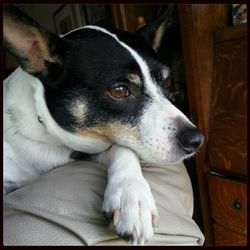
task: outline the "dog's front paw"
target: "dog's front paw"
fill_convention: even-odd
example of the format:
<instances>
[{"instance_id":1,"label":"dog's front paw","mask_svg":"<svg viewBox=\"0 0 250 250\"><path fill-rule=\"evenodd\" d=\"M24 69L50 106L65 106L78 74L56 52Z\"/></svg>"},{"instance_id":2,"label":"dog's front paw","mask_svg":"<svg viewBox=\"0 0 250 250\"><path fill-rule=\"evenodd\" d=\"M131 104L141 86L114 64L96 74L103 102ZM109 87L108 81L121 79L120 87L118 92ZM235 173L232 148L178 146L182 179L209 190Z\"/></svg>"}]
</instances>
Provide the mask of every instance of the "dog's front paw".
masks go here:
<instances>
[{"instance_id":1,"label":"dog's front paw","mask_svg":"<svg viewBox=\"0 0 250 250\"><path fill-rule=\"evenodd\" d=\"M154 228L158 225L158 213L156 207L155 202L148 184L144 178L124 177L122 180L109 183L105 191L103 206L102 208L105 215L113 218L113 224L118 235L122 238L130 238L134 246L138 244L142 245L153 236L154 232Z\"/></svg>"}]
</instances>

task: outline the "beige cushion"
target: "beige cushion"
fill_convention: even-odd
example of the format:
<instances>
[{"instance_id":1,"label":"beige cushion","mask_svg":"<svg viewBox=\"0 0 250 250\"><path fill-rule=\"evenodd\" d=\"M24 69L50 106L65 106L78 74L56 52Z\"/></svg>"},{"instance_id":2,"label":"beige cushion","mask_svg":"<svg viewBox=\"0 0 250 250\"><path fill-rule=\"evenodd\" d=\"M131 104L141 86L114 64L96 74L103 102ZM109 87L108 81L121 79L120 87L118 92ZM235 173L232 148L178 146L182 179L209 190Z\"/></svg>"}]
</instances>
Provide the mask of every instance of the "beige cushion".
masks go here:
<instances>
[{"instance_id":1,"label":"beige cushion","mask_svg":"<svg viewBox=\"0 0 250 250\"><path fill-rule=\"evenodd\" d=\"M130 245L130 242L118 238L118 237L108 225L102 214L101 209L106 182L106 170L104 166L90 162L79 161L65 165L42 176L34 182L4 197L4 245ZM193 200L192 189L189 177L183 164L170 167L149 167L144 169L143 172L151 187L158 209L160 217L160 221L158 231L148 243L148 245L203 245L204 241L204 237L200 230L192 218L193 208Z\"/></svg>"}]
</instances>

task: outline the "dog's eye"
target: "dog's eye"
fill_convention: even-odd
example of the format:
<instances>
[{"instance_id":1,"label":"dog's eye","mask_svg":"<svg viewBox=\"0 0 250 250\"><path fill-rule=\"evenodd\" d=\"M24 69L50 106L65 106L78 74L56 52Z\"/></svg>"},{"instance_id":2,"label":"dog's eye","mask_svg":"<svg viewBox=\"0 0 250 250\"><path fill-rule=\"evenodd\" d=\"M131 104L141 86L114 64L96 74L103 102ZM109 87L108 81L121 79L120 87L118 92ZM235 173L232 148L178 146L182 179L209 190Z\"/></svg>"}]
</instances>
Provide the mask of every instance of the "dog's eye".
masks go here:
<instances>
[{"instance_id":1,"label":"dog's eye","mask_svg":"<svg viewBox=\"0 0 250 250\"><path fill-rule=\"evenodd\" d=\"M167 89L169 89L171 85L172 81L171 82L171 77L170 79L169 77L165 79L163 83L164 87Z\"/></svg>"},{"instance_id":2,"label":"dog's eye","mask_svg":"<svg viewBox=\"0 0 250 250\"><path fill-rule=\"evenodd\" d=\"M120 85L116 86L113 86L109 88L107 92L108 96L116 100L122 100L126 98L130 95L130 92L128 88L124 85Z\"/></svg>"}]
</instances>

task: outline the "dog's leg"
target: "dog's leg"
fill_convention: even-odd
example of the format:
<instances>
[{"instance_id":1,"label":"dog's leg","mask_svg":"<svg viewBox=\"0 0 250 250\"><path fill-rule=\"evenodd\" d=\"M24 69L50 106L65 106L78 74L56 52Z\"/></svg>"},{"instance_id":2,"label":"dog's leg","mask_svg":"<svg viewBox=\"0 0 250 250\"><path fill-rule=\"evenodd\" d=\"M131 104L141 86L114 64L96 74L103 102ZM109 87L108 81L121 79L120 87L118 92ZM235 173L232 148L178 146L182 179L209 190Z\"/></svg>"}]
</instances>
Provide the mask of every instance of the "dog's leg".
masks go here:
<instances>
[{"instance_id":1,"label":"dog's leg","mask_svg":"<svg viewBox=\"0 0 250 250\"><path fill-rule=\"evenodd\" d=\"M119 236L129 236L132 240L133 244L143 244L152 237L154 232L153 227L156 227L158 222L158 214L153 196L152 195L151 190L147 182L143 176L139 160L135 153L129 149L116 145L114 145L108 150L94 157L93 160L101 163L107 166L108 170L108 181L104 196L104 200L102 208L105 214L113 215L113 223Z\"/></svg>"}]
</instances>

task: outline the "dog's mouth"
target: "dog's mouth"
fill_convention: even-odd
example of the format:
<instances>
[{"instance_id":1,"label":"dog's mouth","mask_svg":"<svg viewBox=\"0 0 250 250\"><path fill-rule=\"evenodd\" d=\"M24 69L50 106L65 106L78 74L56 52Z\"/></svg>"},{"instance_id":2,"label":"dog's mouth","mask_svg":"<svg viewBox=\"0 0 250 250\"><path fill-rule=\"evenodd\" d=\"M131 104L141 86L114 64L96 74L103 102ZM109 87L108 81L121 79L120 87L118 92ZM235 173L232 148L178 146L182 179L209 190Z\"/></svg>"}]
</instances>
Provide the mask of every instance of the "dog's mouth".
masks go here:
<instances>
[{"instance_id":1,"label":"dog's mouth","mask_svg":"<svg viewBox=\"0 0 250 250\"><path fill-rule=\"evenodd\" d=\"M133 131L135 133L133 136L132 130L128 130L127 126L125 131L124 129L121 129L121 126L116 124L116 126L113 125L111 130L107 125L101 129L83 130L77 132L82 136L89 136L98 138L100 140L109 141L111 145L115 144L129 148L134 151L137 155L143 167L158 165L173 164L184 160L191 157L199 150L202 145L204 141L204 136L199 130L194 127L187 127L183 129L176 134L172 136L162 137L154 138L154 136L150 137L147 137L144 141L140 141L140 136Z\"/></svg>"},{"instance_id":2,"label":"dog's mouth","mask_svg":"<svg viewBox=\"0 0 250 250\"><path fill-rule=\"evenodd\" d=\"M154 140L141 144L144 146L140 148L135 148L135 152L136 152L143 166L144 167L158 165L175 164L189 158L194 156L201 147L204 142L204 137L202 133L194 127L192 127L187 129L183 130L176 135L168 139L170 140L159 138L154 138Z\"/></svg>"}]
</instances>

